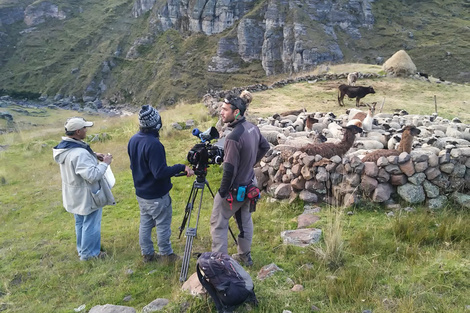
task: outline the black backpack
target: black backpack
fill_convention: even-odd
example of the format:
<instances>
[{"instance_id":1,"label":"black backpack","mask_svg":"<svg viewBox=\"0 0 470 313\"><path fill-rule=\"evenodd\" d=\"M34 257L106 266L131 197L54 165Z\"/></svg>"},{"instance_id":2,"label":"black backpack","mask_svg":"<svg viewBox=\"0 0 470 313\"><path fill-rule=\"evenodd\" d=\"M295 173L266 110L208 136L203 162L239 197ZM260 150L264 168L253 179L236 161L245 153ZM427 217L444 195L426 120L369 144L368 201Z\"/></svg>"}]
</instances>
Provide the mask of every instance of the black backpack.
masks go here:
<instances>
[{"instance_id":1,"label":"black backpack","mask_svg":"<svg viewBox=\"0 0 470 313\"><path fill-rule=\"evenodd\" d=\"M238 306L248 301L254 303L254 306L258 304L254 291L253 281L250 276L243 268L240 264L227 254L220 252L205 252L200 255L198 259L196 268L198 277L201 284L206 289L213 300L219 313L225 313L232 312Z\"/></svg>"}]
</instances>

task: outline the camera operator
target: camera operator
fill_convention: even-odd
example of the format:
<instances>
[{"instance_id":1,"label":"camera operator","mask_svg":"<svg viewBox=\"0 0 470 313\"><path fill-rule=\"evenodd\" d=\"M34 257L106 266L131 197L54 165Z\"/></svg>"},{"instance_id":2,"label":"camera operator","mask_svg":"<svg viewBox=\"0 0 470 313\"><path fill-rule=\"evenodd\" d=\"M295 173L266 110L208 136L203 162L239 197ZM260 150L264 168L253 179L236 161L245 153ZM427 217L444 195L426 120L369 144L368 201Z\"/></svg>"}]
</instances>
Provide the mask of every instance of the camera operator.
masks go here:
<instances>
[{"instance_id":1,"label":"camera operator","mask_svg":"<svg viewBox=\"0 0 470 313\"><path fill-rule=\"evenodd\" d=\"M144 262L164 260L174 262L180 258L173 252L170 239L171 233L172 209L172 202L169 193L172 187L171 178L180 172L185 171L188 177L194 175L193 169L182 164L167 166L165 150L159 138L159 131L162 126L161 118L157 110L149 105L143 105L139 113L139 121L140 131L131 138L128 144L128 151L137 200L140 208L139 242ZM154 246L151 236L153 227L156 227L157 239L159 254L155 253Z\"/></svg>"},{"instance_id":2,"label":"camera operator","mask_svg":"<svg viewBox=\"0 0 470 313\"><path fill-rule=\"evenodd\" d=\"M228 238L229 219L234 215L239 229L237 253L231 256L240 263L250 267L253 263L251 256L251 248L253 233L253 224L250 209L250 200L246 197L242 200L237 198L240 189L254 183L255 177L253 167L266 153L270 147L268 142L261 134L258 127L247 121L244 116L248 102L238 96L225 101L221 108L220 114L223 122L228 124L234 130L225 138L224 150L223 176L219 190L215 197L211 218L212 251L228 253Z\"/></svg>"}]
</instances>

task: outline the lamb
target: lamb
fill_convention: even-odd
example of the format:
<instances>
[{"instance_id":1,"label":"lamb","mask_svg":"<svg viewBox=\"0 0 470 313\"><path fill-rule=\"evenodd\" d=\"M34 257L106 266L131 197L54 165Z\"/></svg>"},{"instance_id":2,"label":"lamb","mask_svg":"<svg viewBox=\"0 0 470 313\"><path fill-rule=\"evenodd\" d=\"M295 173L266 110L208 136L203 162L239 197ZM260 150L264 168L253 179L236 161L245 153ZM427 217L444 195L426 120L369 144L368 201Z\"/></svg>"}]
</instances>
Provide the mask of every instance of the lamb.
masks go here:
<instances>
[{"instance_id":1,"label":"lamb","mask_svg":"<svg viewBox=\"0 0 470 313\"><path fill-rule=\"evenodd\" d=\"M398 132L403 132L402 137L398 149L389 150L387 149L381 149L373 151L365 155L362 161L365 162L377 162L378 159L383 156L386 157L395 155L397 156L404 152L410 153L411 151L414 136L419 135L420 131L419 129L413 126L406 126Z\"/></svg>"},{"instance_id":2,"label":"lamb","mask_svg":"<svg viewBox=\"0 0 470 313\"><path fill-rule=\"evenodd\" d=\"M354 125L343 127L343 133L344 135L340 143L336 144L327 142L322 144L312 144L305 147L300 150L305 152L309 155L320 155L325 158L330 158L336 155L341 157L351 148L353 144L355 139L355 135L362 132L362 129Z\"/></svg>"}]
</instances>

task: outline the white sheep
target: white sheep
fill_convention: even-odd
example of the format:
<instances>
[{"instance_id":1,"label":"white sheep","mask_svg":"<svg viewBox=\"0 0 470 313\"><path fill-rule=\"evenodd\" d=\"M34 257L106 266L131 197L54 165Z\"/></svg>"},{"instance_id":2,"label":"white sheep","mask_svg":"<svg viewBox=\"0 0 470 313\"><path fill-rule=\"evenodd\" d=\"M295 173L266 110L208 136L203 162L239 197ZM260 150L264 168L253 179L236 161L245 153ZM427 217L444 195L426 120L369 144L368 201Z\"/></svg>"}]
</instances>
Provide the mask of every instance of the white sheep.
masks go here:
<instances>
[{"instance_id":1,"label":"white sheep","mask_svg":"<svg viewBox=\"0 0 470 313\"><path fill-rule=\"evenodd\" d=\"M354 142L353 147L355 148L369 150L383 149L384 147L384 145L379 141L371 139L361 138L359 138Z\"/></svg>"}]
</instances>

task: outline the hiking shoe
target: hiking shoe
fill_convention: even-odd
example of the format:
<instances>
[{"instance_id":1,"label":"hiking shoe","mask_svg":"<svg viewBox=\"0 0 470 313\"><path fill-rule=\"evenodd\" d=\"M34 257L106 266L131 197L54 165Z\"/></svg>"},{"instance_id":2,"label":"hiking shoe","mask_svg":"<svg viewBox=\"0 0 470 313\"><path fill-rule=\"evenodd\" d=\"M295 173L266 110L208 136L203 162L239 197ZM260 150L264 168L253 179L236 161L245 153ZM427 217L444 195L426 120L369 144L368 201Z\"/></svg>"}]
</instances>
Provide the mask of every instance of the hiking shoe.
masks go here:
<instances>
[{"instance_id":1,"label":"hiking shoe","mask_svg":"<svg viewBox=\"0 0 470 313\"><path fill-rule=\"evenodd\" d=\"M233 254L232 257L235 260L239 263L248 267L252 266L253 265L253 261L251 257L251 252L247 252L249 253L241 254Z\"/></svg>"},{"instance_id":2,"label":"hiking shoe","mask_svg":"<svg viewBox=\"0 0 470 313\"><path fill-rule=\"evenodd\" d=\"M172 263L176 262L182 259L181 258L181 257L174 253L172 253L168 255L159 255L159 256L163 262Z\"/></svg>"},{"instance_id":3,"label":"hiking shoe","mask_svg":"<svg viewBox=\"0 0 470 313\"><path fill-rule=\"evenodd\" d=\"M103 259L107 258L107 256L108 256L106 252L102 251L100 251L100 252L97 256L89 257L85 259L80 258L81 261L86 261L90 260Z\"/></svg>"},{"instance_id":4,"label":"hiking shoe","mask_svg":"<svg viewBox=\"0 0 470 313\"><path fill-rule=\"evenodd\" d=\"M144 263L152 262L157 261L161 260L160 259L160 256L158 254L154 253L155 254L143 255L143 259Z\"/></svg>"},{"instance_id":5,"label":"hiking shoe","mask_svg":"<svg viewBox=\"0 0 470 313\"><path fill-rule=\"evenodd\" d=\"M97 259L103 259L108 257L108 254L104 251L99 251L101 252L97 255L99 256L94 257Z\"/></svg>"}]
</instances>

